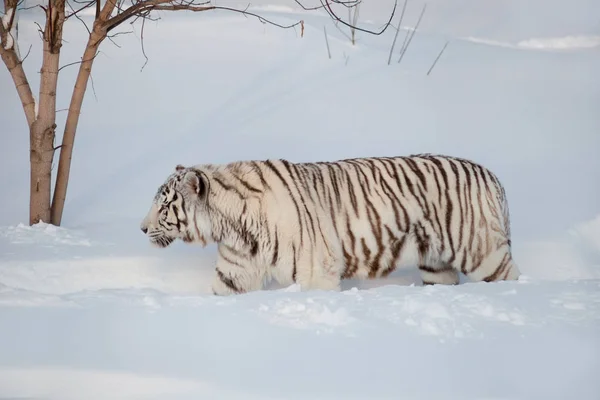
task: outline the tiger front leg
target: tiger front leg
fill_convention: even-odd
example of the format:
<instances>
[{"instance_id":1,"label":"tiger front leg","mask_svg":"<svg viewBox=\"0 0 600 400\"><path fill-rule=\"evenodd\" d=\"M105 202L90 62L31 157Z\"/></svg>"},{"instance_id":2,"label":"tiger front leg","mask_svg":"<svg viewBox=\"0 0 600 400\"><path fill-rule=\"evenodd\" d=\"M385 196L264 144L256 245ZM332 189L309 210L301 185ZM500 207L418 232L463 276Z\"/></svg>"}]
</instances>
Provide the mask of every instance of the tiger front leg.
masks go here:
<instances>
[{"instance_id":1,"label":"tiger front leg","mask_svg":"<svg viewBox=\"0 0 600 400\"><path fill-rule=\"evenodd\" d=\"M266 272L267 271L254 265L251 259L235 259L232 255L224 254L223 250L219 247L219 254L216 265L215 271L216 273L211 288L214 295L224 296L245 293L262 289Z\"/></svg>"},{"instance_id":2,"label":"tiger front leg","mask_svg":"<svg viewBox=\"0 0 600 400\"><path fill-rule=\"evenodd\" d=\"M341 258L336 258L325 252L311 254L309 250L300 254L297 261L296 281L304 291L309 290L341 291L341 276L344 269L344 265Z\"/></svg>"}]
</instances>

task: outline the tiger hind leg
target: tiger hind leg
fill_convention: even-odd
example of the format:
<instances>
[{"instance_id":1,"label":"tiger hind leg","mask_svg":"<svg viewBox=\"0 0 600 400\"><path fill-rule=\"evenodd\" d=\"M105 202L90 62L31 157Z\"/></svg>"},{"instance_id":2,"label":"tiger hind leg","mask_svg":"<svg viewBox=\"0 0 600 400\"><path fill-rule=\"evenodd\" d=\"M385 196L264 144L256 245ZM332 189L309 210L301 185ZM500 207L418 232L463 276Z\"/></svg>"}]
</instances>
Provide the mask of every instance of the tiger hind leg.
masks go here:
<instances>
[{"instance_id":1,"label":"tiger hind leg","mask_svg":"<svg viewBox=\"0 0 600 400\"><path fill-rule=\"evenodd\" d=\"M455 285L459 283L459 276L458 271L451 266L446 264L438 264L433 267L426 265L419 265L420 274L424 285L442 284L447 285Z\"/></svg>"},{"instance_id":2,"label":"tiger hind leg","mask_svg":"<svg viewBox=\"0 0 600 400\"><path fill-rule=\"evenodd\" d=\"M513 261L510 249L507 245L503 245L486 255L479 263L472 266L470 270L465 273L471 281L480 282L478 281L493 282L507 280L519 280L520 272L515 262Z\"/></svg>"}]
</instances>

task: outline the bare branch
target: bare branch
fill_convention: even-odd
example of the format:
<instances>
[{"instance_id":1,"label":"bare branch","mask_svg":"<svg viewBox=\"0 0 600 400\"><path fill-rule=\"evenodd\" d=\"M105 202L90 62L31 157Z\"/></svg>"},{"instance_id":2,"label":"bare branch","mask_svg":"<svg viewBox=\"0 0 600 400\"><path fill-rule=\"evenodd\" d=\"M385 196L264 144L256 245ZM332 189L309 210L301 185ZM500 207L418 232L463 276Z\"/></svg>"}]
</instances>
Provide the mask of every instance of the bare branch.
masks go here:
<instances>
[{"instance_id":1,"label":"bare branch","mask_svg":"<svg viewBox=\"0 0 600 400\"><path fill-rule=\"evenodd\" d=\"M88 3L87 5L83 7L76 11L75 12L73 8L70 3L71 2L67 2L67 3L70 9L71 7L72 13L65 17L66 20L72 16L75 16L84 26L89 34L91 34L91 32L89 28L83 19L77 15L79 12L85 9L90 7L93 3L93 2Z\"/></svg>"},{"instance_id":2,"label":"bare branch","mask_svg":"<svg viewBox=\"0 0 600 400\"><path fill-rule=\"evenodd\" d=\"M30 10L36 8L44 8L41 5L37 4L34 5L26 7L21 7L17 9L19 10Z\"/></svg>"},{"instance_id":3,"label":"bare branch","mask_svg":"<svg viewBox=\"0 0 600 400\"><path fill-rule=\"evenodd\" d=\"M397 6L397 0L394 1L394 6L388 20L380 31L374 31L367 29L358 27L346 22L335 13L332 8L330 4L336 4L341 5L345 7L354 7L361 2L357 0L353 1L327 0L319 0L322 6L308 7L304 6L300 0L294 0L299 6L305 10L311 10L324 9L328 13L331 18L340 23L348 27L357 31L360 31L378 36L384 33L390 25L395 13Z\"/></svg>"},{"instance_id":4,"label":"bare branch","mask_svg":"<svg viewBox=\"0 0 600 400\"><path fill-rule=\"evenodd\" d=\"M343 31L336 20L334 23L334 25L338 30L341 33L355 46L355 32L356 34L355 28L357 25L359 11L359 7L362 1L358 1L352 5L348 4L343 5L348 9L348 20L351 24L350 31L350 35ZM354 9L354 15L351 13Z\"/></svg>"},{"instance_id":5,"label":"bare branch","mask_svg":"<svg viewBox=\"0 0 600 400\"><path fill-rule=\"evenodd\" d=\"M97 1L95 0L91 0L87 2L86 1L85 5L76 11L74 9L70 3L72 2L67 2L67 3L72 11L72 13L68 15L65 16L65 19L67 19L71 17L72 16L77 16L78 13L86 9L91 7Z\"/></svg>"},{"instance_id":6,"label":"bare branch","mask_svg":"<svg viewBox=\"0 0 600 400\"><path fill-rule=\"evenodd\" d=\"M3 23L0 21L0 56L12 78L16 89L22 104L29 128L31 127L36 119L35 106L35 100L28 80L23 67L22 62L15 51L14 45L11 49L6 49L4 45L8 34L10 34L10 24L5 28ZM16 7L13 11L13 16L17 11L16 9L17 1L11 0L5 3L6 6Z\"/></svg>"},{"instance_id":7,"label":"bare branch","mask_svg":"<svg viewBox=\"0 0 600 400\"><path fill-rule=\"evenodd\" d=\"M28 57L32 48L32 45L30 44L29 48L25 56L20 62L21 64L24 63L24 62Z\"/></svg>"},{"instance_id":8,"label":"bare branch","mask_svg":"<svg viewBox=\"0 0 600 400\"><path fill-rule=\"evenodd\" d=\"M113 35L109 35L111 36L107 36L107 39L113 43L116 47L121 48L121 46L113 40Z\"/></svg>"},{"instance_id":9,"label":"bare branch","mask_svg":"<svg viewBox=\"0 0 600 400\"><path fill-rule=\"evenodd\" d=\"M116 37L120 35L129 34L131 34L135 32L132 30L130 31L125 31L117 32L113 34L107 35L106 38L112 42L116 47L121 48L121 44L120 46L114 39Z\"/></svg>"},{"instance_id":10,"label":"bare branch","mask_svg":"<svg viewBox=\"0 0 600 400\"><path fill-rule=\"evenodd\" d=\"M249 4L245 9L216 5L212 5L210 1L184 0L131 0L131 6L124 9L121 5L122 0L112 0L117 2L112 5L118 10L116 15L109 17L111 14L106 15L107 19L99 18L105 21L103 25L107 32L109 32L122 23L129 19L145 18L150 19L150 13L153 11L182 11L201 12L213 10L222 10L241 14L245 16L257 18L261 23L268 24L284 29L290 29L302 24L300 21L286 25L275 22L249 10ZM390 24L395 12L397 5L397 0L395 0L394 6L390 18L381 30L377 32L362 28L356 27L353 23L348 23L339 18L331 7L330 3L350 8L355 7L360 4L362 0L340 1L342 0L319 0L321 5L313 7L305 7L300 0L294 0L305 10L310 10L325 9L334 20L355 30L361 31L377 35L382 34Z\"/></svg>"},{"instance_id":11,"label":"bare branch","mask_svg":"<svg viewBox=\"0 0 600 400\"><path fill-rule=\"evenodd\" d=\"M127 34L131 34L135 32L132 30L130 31L123 31L112 34L111 35L107 35L107 37L111 37L113 38L117 36Z\"/></svg>"},{"instance_id":12,"label":"bare branch","mask_svg":"<svg viewBox=\"0 0 600 400\"><path fill-rule=\"evenodd\" d=\"M80 64L86 61L91 61L95 59L99 53L100 52L96 52L96 53L91 59L87 60L82 60L74 62L69 63L62 66L58 69L58 72L67 67Z\"/></svg>"},{"instance_id":13,"label":"bare branch","mask_svg":"<svg viewBox=\"0 0 600 400\"><path fill-rule=\"evenodd\" d=\"M346 1L338 0L330 0L332 4L336 4L341 5L348 8L353 7L363 2L361 1L363 0L350 0ZM303 10L308 11L313 11L321 9L326 7L326 5L321 2L321 5L317 6L308 7L303 4L301 0L294 0Z\"/></svg>"},{"instance_id":14,"label":"bare branch","mask_svg":"<svg viewBox=\"0 0 600 400\"><path fill-rule=\"evenodd\" d=\"M35 21L34 20L34 24L38 27L38 33L42 34L43 36L43 29L39 23Z\"/></svg>"},{"instance_id":15,"label":"bare branch","mask_svg":"<svg viewBox=\"0 0 600 400\"><path fill-rule=\"evenodd\" d=\"M268 24L284 29L289 29L301 25L300 21L287 25L283 25L275 22L255 13L248 11L248 7L244 10L222 6L213 6L212 10L224 10L236 13L239 13L243 15L257 18L261 23ZM170 6L161 6L155 9L175 10L168 7ZM203 9L198 11L204 11Z\"/></svg>"},{"instance_id":16,"label":"bare branch","mask_svg":"<svg viewBox=\"0 0 600 400\"><path fill-rule=\"evenodd\" d=\"M205 11L215 9L215 6L205 6L211 2L209 1L205 1L200 3L188 2L181 0L176 1L172 0L138 0L135 4L132 0L132 6L124 10L118 7L119 13L111 18L100 18L106 21L105 26L108 32L128 19L137 15L142 15L156 9L157 6L168 4L173 8L162 8L168 10ZM114 4L115 7L118 4ZM110 15L109 13L106 17Z\"/></svg>"},{"instance_id":17,"label":"bare branch","mask_svg":"<svg viewBox=\"0 0 600 400\"><path fill-rule=\"evenodd\" d=\"M199 3L193 1L179 0L145 0L140 1L106 21L105 25L108 32L128 19L133 17L138 18L148 18L151 11L182 11L201 12L213 10L222 10L241 14L245 16L255 17L262 23L269 24L284 29L289 29L301 25L300 21L287 25L277 23L258 14L248 11L248 6L244 9L223 6L205 5L211 3L207 1Z\"/></svg>"}]
</instances>

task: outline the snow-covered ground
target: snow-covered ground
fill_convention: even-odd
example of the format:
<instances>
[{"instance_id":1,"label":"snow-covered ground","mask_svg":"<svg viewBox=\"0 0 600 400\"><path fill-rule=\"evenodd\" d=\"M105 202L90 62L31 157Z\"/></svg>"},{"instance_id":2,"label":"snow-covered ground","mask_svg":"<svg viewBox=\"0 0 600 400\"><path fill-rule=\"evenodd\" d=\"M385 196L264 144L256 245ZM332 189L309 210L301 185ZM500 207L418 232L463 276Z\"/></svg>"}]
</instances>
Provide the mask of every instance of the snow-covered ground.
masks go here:
<instances>
[{"instance_id":1,"label":"snow-covered ground","mask_svg":"<svg viewBox=\"0 0 600 400\"><path fill-rule=\"evenodd\" d=\"M597 18L600 6L592 0L476 2L472 0L428 1L427 12L401 64L396 63L405 32L401 31L392 64L386 65L394 30L377 37L360 34L354 48L321 12L302 13L289 0L254 1L254 10L285 24L304 18L306 31L282 30L231 13L162 14L163 20L145 25L144 40L149 62L145 67L138 34L115 37L121 49L106 41L97 59L80 121L63 226L28 226L28 139L23 112L8 73L0 71L0 185L3 189L0 211L0 399L443 399L600 399L600 166L600 44ZM514 255L524 275L520 281L423 287L414 269L401 269L384 281L344 281L342 292L299 292L296 287L269 286L265 291L221 299L208 294L216 250L177 243L164 251L151 247L138 228L157 187L177 164L272 158L306 161L372 155L399 155L419 152L454 154L482 162L496 172L506 187L511 207ZM30 13L20 17L19 44L22 55L33 45L24 66L37 93L41 53L37 30ZM84 45L83 28L75 19L66 25L62 64L78 61ZM392 2L365 1L361 26L379 27ZM61 70L57 109L66 109L77 67ZM409 1L403 27L413 27L424 1ZM430 75L426 72L448 39L450 43ZM328 59L322 25L326 26L333 59ZM59 111L59 128L67 115Z\"/></svg>"}]
</instances>

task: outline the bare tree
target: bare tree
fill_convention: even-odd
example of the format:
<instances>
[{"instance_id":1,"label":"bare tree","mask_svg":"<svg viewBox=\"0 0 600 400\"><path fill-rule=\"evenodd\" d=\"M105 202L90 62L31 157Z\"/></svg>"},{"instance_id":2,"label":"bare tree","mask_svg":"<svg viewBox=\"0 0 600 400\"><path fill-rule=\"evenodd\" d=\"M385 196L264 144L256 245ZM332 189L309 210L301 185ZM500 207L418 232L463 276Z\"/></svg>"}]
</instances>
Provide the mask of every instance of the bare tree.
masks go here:
<instances>
[{"instance_id":1,"label":"bare tree","mask_svg":"<svg viewBox=\"0 0 600 400\"><path fill-rule=\"evenodd\" d=\"M0 25L0 55L12 78L23 107L30 135L30 192L29 223L33 224L42 221L57 225L61 224L68 185L73 147L83 101L91 71L101 43L115 33L114 29L126 21L142 23L141 35L143 52L143 29L145 21L152 18L155 11L184 11L199 12L215 10L224 10L257 18L260 22L286 29L299 25L304 28L302 21L286 25L278 24L244 8L237 8L214 5L211 1L197 0L44 0L37 6L45 15L44 27L39 26L43 45L43 53L38 100L37 102L23 68L23 61L18 46L18 15L21 11L20 7L24 0L4 0L4 13ZM58 88L59 63L63 37L63 23L73 16L83 22L78 14L87 9L96 9L92 27L88 28L89 37L79 65L79 69L73 89L63 134L62 145L55 146L56 116L56 95ZM333 20L353 28L352 24L342 21L333 10L332 5L351 6L357 0L318 0L318 5L307 7L299 0L294 1L305 10L325 9ZM53 195L51 185L52 164L56 150L60 150L56 182ZM384 32L390 24L396 9L395 3L389 19L379 32L355 27L354 29L378 35Z\"/></svg>"}]
</instances>

